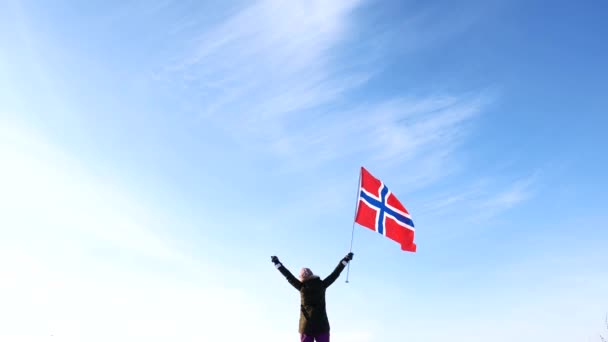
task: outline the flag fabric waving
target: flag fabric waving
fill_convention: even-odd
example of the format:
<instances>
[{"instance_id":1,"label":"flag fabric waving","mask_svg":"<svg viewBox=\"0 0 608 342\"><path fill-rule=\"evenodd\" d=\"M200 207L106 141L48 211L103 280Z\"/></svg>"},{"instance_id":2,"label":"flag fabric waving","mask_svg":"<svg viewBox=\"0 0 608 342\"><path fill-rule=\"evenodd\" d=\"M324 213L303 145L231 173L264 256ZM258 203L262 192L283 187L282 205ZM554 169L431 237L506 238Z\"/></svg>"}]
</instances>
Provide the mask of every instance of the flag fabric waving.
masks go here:
<instances>
[{"instance_id":1,"label":"flag fabric waving","mask_svg":"<svg viewBox=\"0 0 608 342\"><path fill-rule=\"evenodd\" d=\"M400 244L403 251L416 252L416 245L414 242L414 224L408 211L382 181L376 178L368 171L363 166L361 169L358 203L355 218L355 222L363 226L379 233Z\"/></svg>"}]
</instances>

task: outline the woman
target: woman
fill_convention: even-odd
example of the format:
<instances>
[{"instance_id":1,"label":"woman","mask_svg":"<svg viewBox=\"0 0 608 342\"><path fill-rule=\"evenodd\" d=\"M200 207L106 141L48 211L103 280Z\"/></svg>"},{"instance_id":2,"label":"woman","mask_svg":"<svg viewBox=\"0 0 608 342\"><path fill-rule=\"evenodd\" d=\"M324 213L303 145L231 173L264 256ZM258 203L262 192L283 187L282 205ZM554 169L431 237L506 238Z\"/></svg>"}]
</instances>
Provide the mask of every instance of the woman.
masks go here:
<instances>
[{"instance_id":1,"label":"woman","mask_svg":"<svg viewBox=\"0 0 608 342\"><path fill-rule=\"evenodd\" d=\"M322 280L308 268L301 268L299 280L286 268L282 264L276 256L272 256L271 259L275 266L286 278L289 283L300 292L301 300L299 326L299 331L301 338L301 342L330 342L329 335L330 327L326 310L325 294L326 290L339 276L345 267L352 259L354 253L348 253L329 276Z\"/></svg>"}]
</instances>

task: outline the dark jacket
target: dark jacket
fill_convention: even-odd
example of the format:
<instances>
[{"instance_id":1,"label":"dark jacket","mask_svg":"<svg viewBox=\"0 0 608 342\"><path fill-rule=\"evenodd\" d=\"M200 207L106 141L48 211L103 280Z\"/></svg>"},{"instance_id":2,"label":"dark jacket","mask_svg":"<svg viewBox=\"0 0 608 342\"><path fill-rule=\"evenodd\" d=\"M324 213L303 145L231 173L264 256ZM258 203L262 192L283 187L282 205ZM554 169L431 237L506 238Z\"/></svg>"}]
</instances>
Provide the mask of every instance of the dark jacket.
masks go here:
<instances>
[{"instance_id":1,"label":"dark jacket","mask_svg":"<svg viewBox=\"0 0 608 342\"><path fill-rule=\"evenodd\" d=\"M290 284L300 292L301 300L299 326L299 333L309 335L315 335L321 333L325 333L330 331L330 327L326 310L325 291L339 276L345 267L346 262L341 261L335 269L329 276L322 280L316 276L302 282L292 275L290 271L281 264L277 264L277 268L286 278Z\"/></svg>"}]
</instances>

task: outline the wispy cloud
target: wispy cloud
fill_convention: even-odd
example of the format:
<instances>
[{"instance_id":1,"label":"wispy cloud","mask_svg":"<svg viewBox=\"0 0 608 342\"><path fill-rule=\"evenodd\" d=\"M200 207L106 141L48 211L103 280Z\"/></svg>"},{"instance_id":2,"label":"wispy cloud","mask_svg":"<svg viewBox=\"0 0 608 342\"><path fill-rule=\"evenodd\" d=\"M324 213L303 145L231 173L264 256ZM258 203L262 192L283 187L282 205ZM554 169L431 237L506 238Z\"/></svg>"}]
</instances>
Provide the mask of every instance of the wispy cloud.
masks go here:
<instances>
[{"instance_id":1,"label":"wispy cloud","mask_svg":"<svg viewBox=\"0 0 608 342\"><path fill-rule=\"evenodd\" d=\"M236 115L239 119L234 118L235 111L246 115L254 123L264 125L279 115L312 107L333 99L337 93L351 86L344 81L338 82L333 78L335 71L330 71L331 58L336 56L335 48L348 30L348 16L359 1L326 2L322 1L259 1L236 14L218 27L204 32L197 40L195 50L169 69L181 75L198 93L201 101L208 104L203 115L224 115L231 111L233 117L222 119L241 121L243 115Z\"/></svg>"},{"instance_id":2,"label":"wispy cloud","mask_svg":"<svg viewBox=\"0 0 608 342\"><path fill-rule=\"evenodd\" d=\"M401 166L408 164L407 183L423 185L448 173L458 165L452 155L467 131L468 125L492 99L484 93L431 95L421 97L391 96L369 102L348 95L350 91L362 87L378 71L376 65L363 63L366 67L355 67L362 59L341 49L355 31L353 11L360 5L359 1L322 2L318 1L260 1L235 14L219 26L203 32L197 40L196 48L167 70L169 78L185 86L198 98L189 100L202 104L201 115L218 122L230 134L280 158L290 168L308 168L349 158L372 162L379 161L384 165Z\"/></svg>"},{"instance_id":3,"label":"wispy cloud","mask_svg":"<svg viewBox=\"0 0 608 342\"><path fill-rule=\"evenodd\" d=\"M353 158L366 162L394 167L408 166L404 177L420 183L425 179L429 180L437 176L439 171L448 171L448 166L444 164L449 160L451 152L458 148L460 143L468 130L468 124L481 112L485 99L481 98L462 98L436 96L422 99L398 99L375 104L365 105L328 116L313 117L302 121L280 140L283 156L296 161L302 156L307 156L307 163Z\"/></svg>"},{"instance_id":4,"label":"wispy cloud","mask_svg":"<svg viewBox=\"0 0 608 342\"><path fill-rule=\"evenodd\" d=\"M455 188L447 192L438 194L434 199L428 200L421 210L423 213L433 213L433 215L449 215L457 212L471 219L480 220L491 218L504 212L518 205L523 203L534 195L538 180L539 173L537 172L531 175L519 178L505 184L499 184L497 180L487 179L478 181L471 183L465 183L464 187Z\"/></svg>"},{"instance_id":5,"label":"wispy cloud","mask_svg":"<svg viewBox=\"0 0 608 342\"><path fill-rule=\"evenodd\" d=\"M200 107L199 115L221 128L236 141L246 142L247 148L275 160L274 169L291 173L314 171L326 167L368 165L378 174L391 175L391 186L396 190L403 188L413 191L423 188L464 168L460 148L481 114L497 97L485 89L459 93L437 92L426 94L394 93L372 98L358 95L382 69L378 53L395 53L404 47L394 45L395 41L412 40L405 53L412 53L418 44L416 31L429 36L447 36L449 29L442 27L426 28L431 16L428 12L410 15L407 19L406 32L399 36L392 28L384 35L375 30L369 37L369 46L378 49L361 54L361 43L353 47L352 41L360 41L361 28L355 20L361 1L324 2L320 1L298 1L282 2L269 0L257 2L237 12L215 27L207 28L196 36L192 49L163 71L163 79L180 87L188 94L189 107ZM327 180L299 198L309 207L321 207L327 211L351 202L352 180L341 178Z\"/></svg>"},{"instance_id":6,"label":"wispy cloud","mask_svg":"<svg viewBox=\"0 0 608 342\"><path fill-rule=\"evenodd\" d=\"M485 199L477 204L477 207L481 210L492 213L507 210L529 199L533 194L536 176L531 176L516 180L507 188Z\"/></svg>"}]
</instances>

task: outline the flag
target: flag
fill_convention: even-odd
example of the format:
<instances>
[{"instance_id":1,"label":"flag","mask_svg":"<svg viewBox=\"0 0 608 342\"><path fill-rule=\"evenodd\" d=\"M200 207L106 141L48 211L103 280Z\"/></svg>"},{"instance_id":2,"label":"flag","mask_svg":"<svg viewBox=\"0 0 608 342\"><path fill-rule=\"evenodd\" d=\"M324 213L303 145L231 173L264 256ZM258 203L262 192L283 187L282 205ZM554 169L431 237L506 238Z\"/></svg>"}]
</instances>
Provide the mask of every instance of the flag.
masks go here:
<instances>
[{"instance_id":1,"label":"flag","mask_svg":"<svg viewBox=\"0 0 608 342\"><path fill-rule=\"evenodd\" d=\"M414 224L408 211L382 181L376 178L363 167L361 168L358 203L355 218L355 222L363 226L379 233L400 244L403 251L416 252L416 245L414 242Z\"/></svg>"}]
</instances>

